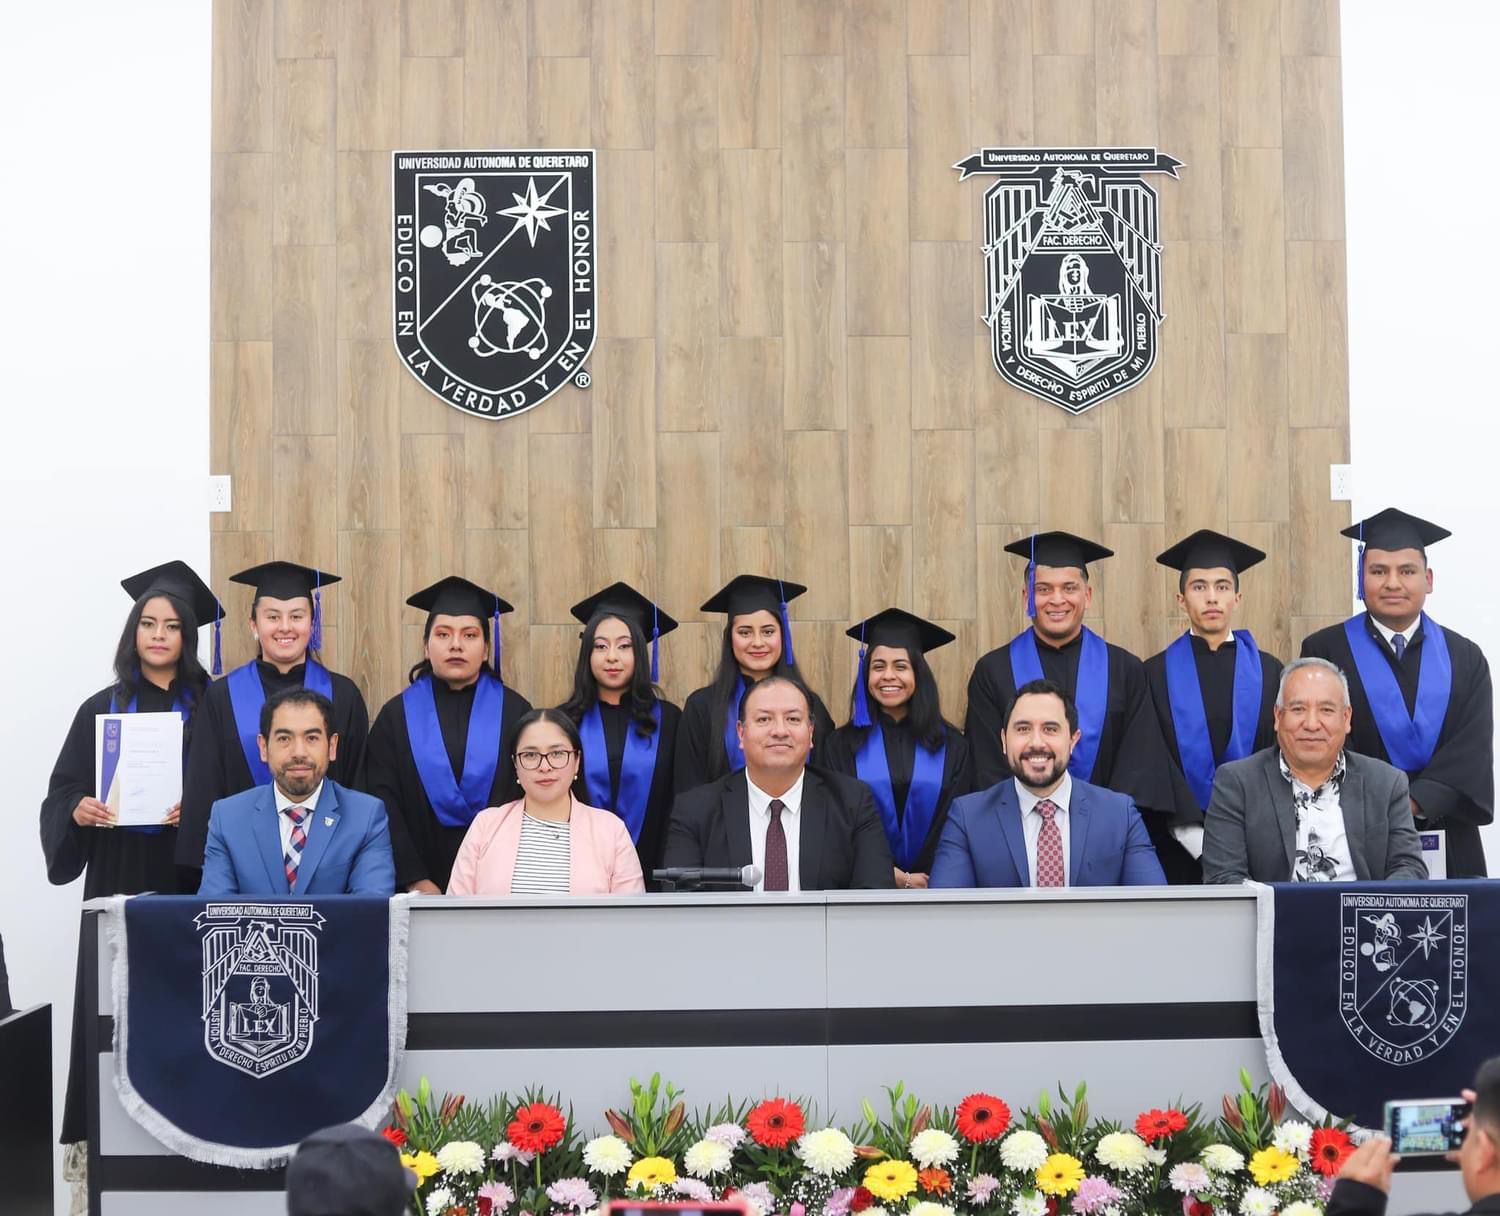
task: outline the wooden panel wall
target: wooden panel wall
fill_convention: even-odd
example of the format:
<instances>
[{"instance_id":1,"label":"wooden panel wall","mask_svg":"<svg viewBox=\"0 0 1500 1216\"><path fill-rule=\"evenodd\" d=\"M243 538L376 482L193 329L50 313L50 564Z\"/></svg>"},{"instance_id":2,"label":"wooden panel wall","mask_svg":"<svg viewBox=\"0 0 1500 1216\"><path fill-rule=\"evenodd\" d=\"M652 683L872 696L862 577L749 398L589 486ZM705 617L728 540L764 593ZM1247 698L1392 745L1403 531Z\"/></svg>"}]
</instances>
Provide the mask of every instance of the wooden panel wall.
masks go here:
<instances>
[{"instance_id":1,"label":"wooden panel wall","mask_svg":"<svg viewBox=\"0 0 1500 1216\"><path fill-rule=\"evenodd\" d=\"M813 588L794 608L798 657L832 705L845 705L855 649L840 636L849 621L893 602L946 623L960 640L935 656L949 717L959 717L973 659L1021 628L1020 567L1000 546L1041 524L1096 536L1119 552L1096 570L1095 627L1144 655L1179 631L1172 578L1150 560L1166 544L1200 525L1230 530L1272 554L1245 582L1244 622L1281 656L1349 603L1348 507L1328 501L1328 464L1348 459L1345 269L1337 0L337 0L215 0L213 83L212 465L234 477L234 512L214 516L213 579L272 554L337 569L346 582L326 597L328 661L358 679L374 707L398 690L419 649L420 619L401 599L448 571L494 586L519 606L504 627L507 678L541 703L563 696L577 644L567 605L616 577L653 592L685 626L665 644L665 685L677 699L708 677L721 625L694 610L731 573L783 571ZM599 150L601 322L591 391L567 390L520 418L484 423L428 395L400 366L391 339L389 152L395 147L597 146ZM951 164L983 144L1155 144L1186 162L1180 181L1160 179L1166 308L1158 367L1142 386L1077 418L1007 387L994 371L980 314L983 178L960 184ZM228 659L243 660L248 642L237 628L225 639Z\"/></svg>"}]
</instances>

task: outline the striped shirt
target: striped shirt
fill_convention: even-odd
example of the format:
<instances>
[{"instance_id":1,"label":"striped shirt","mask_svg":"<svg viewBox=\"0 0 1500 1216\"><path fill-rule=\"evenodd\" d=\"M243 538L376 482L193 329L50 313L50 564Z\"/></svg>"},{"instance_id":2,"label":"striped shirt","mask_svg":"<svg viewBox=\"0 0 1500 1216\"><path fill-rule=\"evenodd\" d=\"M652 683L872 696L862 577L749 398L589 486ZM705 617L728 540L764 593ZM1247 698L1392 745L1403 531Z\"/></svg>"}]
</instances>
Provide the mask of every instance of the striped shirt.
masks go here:
<instances>
[{"instance_id":1,"label":"striped shirt","mask_svg":"<svg viewBox=\"0 0 1500 1216\"><path fill-rule=\"evenodd\" d=\"M539 820L523 812L522 831L511 883L511 894L567 894L570 890L570 823Z\"/></svg>"}]
</instances>

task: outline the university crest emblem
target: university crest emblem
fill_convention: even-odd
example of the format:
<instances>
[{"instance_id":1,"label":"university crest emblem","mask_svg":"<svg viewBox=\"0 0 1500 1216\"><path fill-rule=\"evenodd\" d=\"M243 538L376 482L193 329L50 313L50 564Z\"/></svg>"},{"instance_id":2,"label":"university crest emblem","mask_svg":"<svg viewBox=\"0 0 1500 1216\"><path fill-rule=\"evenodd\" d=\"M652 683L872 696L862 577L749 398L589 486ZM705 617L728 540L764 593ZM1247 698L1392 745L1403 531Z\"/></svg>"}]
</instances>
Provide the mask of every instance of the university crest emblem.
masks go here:
<instances>
[{"instance_id":1,"label":"university crest emblem","mask_svg":"<svg viewBox=\"0 0 1500 1216\"><path fill-rule=\"evenodd\" d=\"M998 179L984 197L986 290L985 319L991 330L993 362L1002 377L1013 386L1077 414L1136 384L1148 374L1156 360L1158 323L1163 319L1157 194L1141 175L1161 171L1174 177L1181 162L1152 148L1045 149L985 148L955 165L963 176L990 175Z\"/></svg>"},{"instance_id":2,"label":"university crest emblem","mask_svg":"<svg viewBox=\"0 0 1500 1216\"><path fill-rule=\"evenodd\" d=\"M1415 1063L1442 1049L1460 1028L1466 1013L1468 913L1468 895L1345 894L1341 897L1339 1010L1342 1022L1362 1048L1385 1063L1400 1065Z\"/></svg>"},{"instance_id":3,"label":"university crest emblem","mask_svg":"<svg viewBox=\"0 0 1500 1216\"><path fill-rule=\"evenodd\" d=\"M595 340L595 250L594 151L582 150L398 151L393 153L394 339L404 365L430 391L455 408L486 418L499 418L529 410L570 382L587 388L590 374L582 369Z\"/></svg>"},{"instance_id":4,"label":"university crest emblem","mask_svg":"<svg viewBox=\"0 0 1500 1216\"><path fill-rule=\"evenodd\" d=\"M207 1051L214 1059L255 1079L266 1077L303 1059L311 1051L318 1014L318 933L325 920L310 904L209 904L194 919L202 939L202 1017Z\"/></svg>"}]
</instances>

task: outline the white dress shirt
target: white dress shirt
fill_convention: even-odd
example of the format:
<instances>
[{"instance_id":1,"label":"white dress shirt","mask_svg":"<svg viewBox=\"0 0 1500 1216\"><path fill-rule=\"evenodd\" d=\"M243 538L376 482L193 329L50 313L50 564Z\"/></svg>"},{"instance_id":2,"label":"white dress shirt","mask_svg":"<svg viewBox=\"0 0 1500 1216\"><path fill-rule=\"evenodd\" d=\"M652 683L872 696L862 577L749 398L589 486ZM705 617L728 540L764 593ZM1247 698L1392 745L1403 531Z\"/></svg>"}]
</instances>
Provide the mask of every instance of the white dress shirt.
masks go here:
<instances>
[{"instance_id":1,"label":"white dress shirt","mask_svg":"<svg viewBox=\"0 0 1500 1216\"><path fill-rule=\"evenodd\" d=\"M1027 852L1030 886L1037 887L1037 858L1040 833L1045 819L1035 808L1042 798L1014 779L1018 797ZM1062 782L1048 797L1058 809L1054 816L1061 838L1065 886L1070 882L1070 837L1068 812L1071 794L1071 775L1065 770Z\"/></svg>"},{"instance_id":2,"label":"white dress shirt","mask_svg":"<svg viewBox=\"0 0 1500 1216\"><path fill-rule=\"evenodd\" d=\"M288 807L299 806L304 807L310 812L315 811L320 797L323 784L321 780L317 786L304 800L296 801L286 796L276 784L272 783L277 814L277 818L283 857L290 851L292 820L285 812ZM306 837L310 839L316 815L309 812L303 822L303 829ZM304 853L306 848L306 841L304 841Z\"/></svg>"},{"instance_id":3,"label":"white dress shirt","mask_svg":"<svg viewBox=\"0 0 1500 1216\"><path fill-rule=\"evenodd\" d=\"M1340 751L1329 779L1314 789L1292 774L1284 755L1280 757L1281 772L1292 788L1297 825L1295 853L1292 879L1296 881L1353 881L1357 878L1349 848L1340 797L1346 764L1344 754Z\"/></svg>"},{"instance_id":4,"label":"white dress shirt","mask_svg":"<svg viewBox=\"0 0 1500 1216\"><path fill-rule=\"evenodd\" d=\"M785 834L788 872L788 891L800 891L800 807L803 793L805 768L792 787L779 797L784 806L780 820ZM753 889L757 892L765 891L764 879L766 851L766 838L770 825L770 806L773 796L758 788L747 774L749 826L752 850L752 863L762 872L762 877Z\"/></svg>"},{"instance_id":5,"label":"white dress shirt","mask_svg":"<svg viewBox=\"0 0 1500 1216\"><path fill-rule=\"evenodd\" d=\"M1405 629L1398 631L1388 627L1371 615L1370 620L1393 654L1395 650L1393 640L1398 632L1405 639L1406 647L1410 646L1413 637L1421 622L1420 616Z\"/></svg>"}]
</instances>

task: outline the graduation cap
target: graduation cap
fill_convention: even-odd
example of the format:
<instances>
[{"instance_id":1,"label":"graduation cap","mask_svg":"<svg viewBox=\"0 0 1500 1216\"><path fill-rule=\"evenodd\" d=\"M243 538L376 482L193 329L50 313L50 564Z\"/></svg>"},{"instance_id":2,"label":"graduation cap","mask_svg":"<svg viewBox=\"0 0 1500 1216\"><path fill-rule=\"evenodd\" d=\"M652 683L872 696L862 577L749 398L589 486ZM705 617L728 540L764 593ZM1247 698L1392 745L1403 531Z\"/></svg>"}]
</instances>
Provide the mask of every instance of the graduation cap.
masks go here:
<instances>
[{"instance_id":1,"label":"graduation cap","mask_svg":"<svg viewBox=\"0 0 1500 1216\"><path fill-rule=\"evenodd\" d=\"M783 655L786 665L795 666L787 607L788 603L806 592L806 586L784 580L755 575L739 575L732 579L713 596L700 606L700 611L725 613L731 618L764 610L779 615L782 627Z\"/></svg>"},{"instance_id":2,"label":"graduation cap","mask_svg":"<svg viewBox=\"0 0 1500 1216\"><path fill-rule=\"evenodd\" d=\"M1156 563L1185 574L1189 569L1208 569L1227 568L1237 576L1265 559L1266 555L1263 551L1231 537L1209 529L1201 529L1156 556Z\"/></svg>"},{"instance_id":3,"label":"graduation cap","mask_svg":"<svg viewBox=\"0 0 1500 1216\"><path fill-rule=\"evenodd\" d=\"M200 625L212 620L214 629L212 675L222 674L220 635L223 612L222 604L200 577L184 561L172 560L121 580L121 586L134 602L153 594L168 594L189 605Z\"/></svg>"},{"instance_id":4,"label":"graduation cap","mask_svg":"<svg viewBox=\"0 0 1500 1216\"><path fill-rule=\"evenodd\" d=\"M455 616L471 616L492 622L492 664L494 672L499 675L501 668L501 647L500 616L514 610L512 605L493 592L459 576L448 576L413 594L405 601L408 605L431 614L441 614Z\"/></svg>"},{"instance_id":5,"label":"graduation cap","mask_svg":"<svg viewBox=\"0 0 1500 1216\"><path fill-rule=\"evenodd\" d=\"M1005 551L1028 559L1027 574L1027 615L1035 618L1035 571L1038 564L1056 567L1075 567L1085 570L1089 562L1100 560L1113 556L1114 551L1085 538L1063 531L1047 531L1033 534L1004 546Z\"/></svg>"},{"instance_id":6,"label":"graduation cap","mask_svg":"<svg viewBox=\"0 0 1500 1216\"><path fill-rule=\"evenodd\" d=\"M1393 551L1412 548L1424 551L1427 546L1451 536L1450 531L1428 521L1394 508L1387 508L1342 530L1341 535L1360 541L1356 573L1356 595L1359 600L1364 601L1363 576L1365 551L1370 547L1386 551Z\"/></svg>"},{"instance_id":7,"label":"graduation cap","mask_svg":"<svg viewBox=\"0 0 1500 1216\"><path fill-rule=\"evenodd\" d=\"M905 649L909 654L929 652L955 641L955 635L938 625L898 608L888 608L845 630L848 636L860 642L859 658L853 699L854 707L852 722L854 726L867 727L871 724L866 696L860 695L865 683L867 651L881 645Z\"/></svg>"},{"instance_id":8,"label":"graduation cap","mask_svg":"<svg viewBox=\"0 0 1500 1216\"><path fill-rule=\"evenodd\" d=\"M312 627L309 648L315 651L321 649L321 587L340 582L342 577L296 563L277 560L248 568L230 576L230 581L254 587L256 598L266 597L286 600L305 597L312 601L313 609Z\"/></svg>"},{"instance_id":9,"label":"graduation cap","mask_svg":"<svg viewBox=\"0 0 1500 1216\"><path fill-rule=\"evenodd\" d=\"M678 628L678 622L659 608L657 604L624 582L617 582L573 605L570 611L575 618L585 625L597 615L610 615L632 623L651 640L651 682L659 682L659 638Z\"/></svg>"}]
</instances>

